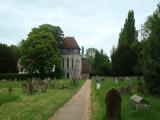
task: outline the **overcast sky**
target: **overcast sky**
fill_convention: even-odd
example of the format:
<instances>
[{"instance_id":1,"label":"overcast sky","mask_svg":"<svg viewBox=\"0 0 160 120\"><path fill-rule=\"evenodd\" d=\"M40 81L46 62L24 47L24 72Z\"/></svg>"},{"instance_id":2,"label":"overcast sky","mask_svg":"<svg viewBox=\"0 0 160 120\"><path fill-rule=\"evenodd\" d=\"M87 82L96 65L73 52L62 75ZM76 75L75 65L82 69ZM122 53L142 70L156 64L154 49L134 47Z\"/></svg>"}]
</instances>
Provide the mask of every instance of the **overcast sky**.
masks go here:
<instances>
[{"instance_id":1,"label":"overcast sky","mask_svg":"<svg viewBox=\"0 0 160 120\"><path fill-rule=\"evenodd\" d=\"M85 49L91 47L97 48L99 49L103 48L105 52L109 55L113 45L117 45L120 30L123 26L129 10L134 10L135 14L136 24L136 28L140 29L141 24L143 24L146 19L148 15L152 14L156 7L158 0L0 0L0 43L4 43L9 45L12 44L18 44L22 39L26 39L28 34L33 27L37 27L42 24L48 23L53 25L60 26L64 32L65 36L74 36L78 43L80 47L84 46Z\"/></svg>"}]
</instances>

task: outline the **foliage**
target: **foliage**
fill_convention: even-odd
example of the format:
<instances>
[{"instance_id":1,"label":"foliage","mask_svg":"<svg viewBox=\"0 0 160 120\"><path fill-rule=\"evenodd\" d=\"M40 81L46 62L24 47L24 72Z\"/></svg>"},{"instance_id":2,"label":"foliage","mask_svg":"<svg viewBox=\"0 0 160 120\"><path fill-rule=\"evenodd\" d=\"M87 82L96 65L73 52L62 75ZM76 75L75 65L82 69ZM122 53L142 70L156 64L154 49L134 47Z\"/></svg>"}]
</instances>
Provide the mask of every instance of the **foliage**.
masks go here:
<instances>
[{"instance_id":1,"label":"foliage","mask_svg":"<svg viewBox=\"0 0 160 120\"><path fill-rule=\"evenodd\" d=\"M0 44L0 73L13 73L17 72L17 62L20 54L19 49L19 48L13 45L9 46L8 46L4 44Z\"/></svg>"},{"instance_id":2,"label":"foliage","mask_svg":"<svg viewBox=\"0 0 160 120\"><path fill-rule=\"evenodd\" d=\"M160 33L159 35L160 27L160 7L158 4L158 7L151 17L150 15L144 24L142 29L143 35L142 33L144 43L143 52L143 58L144 64L143 72L147 88L148 88L149 92L153 94L157 94L160 95L160 79L159 81L160 75L159 73L160 69Z\"/></svg>"},{"instance_id":3,"label":"foliage","mask_svg":"<svg viewBox=\"0 0 160 120\"><path fill-rule=\"evenodd\" d=\"M109 58L103 51L103 50L98 51L97 49L93 48L89 48L86 50L86 54L85 54L87 62L90 64L91 68L91 75L103 75L101 76L110 75L111 73L111 66Z\"/></svg>"},{"instance_id":4,"label":"foliage","mask_svg":"<svg viewBox=\"0 0 160 120\"><path fill-rule=\"evenodd\" d=\"M22 53L21 62L24 68L26 68L29 73L35 73L39 72L40 73L44 73L51 72L53 68L53 65L56 65L56 68L59 64L60 66L61 58L60 53L60 49L59 49L61 46L63 38L63 33L60 27L48 25L49 24L46 24L39 26L39 28L33 28L31 32L28 35L28 36L27 40L23 40L21 43Z\"/></svg>"},{"instance_id":5,"label":"foliage","mask_svg":"<svg viewBox=\"0 0 160 120\"><path fill-rule=\"evenodd\" d=\"M92 66L94 62L95 56L97 49L93 48L90 48L86 49L86 54L85 54L87 62Z\"/></svg>"},{"instance_id":6,"label":"foliage","mask_svg":"<svg viewBox=\"0 0 160 120\"><path fill-rule=\"evenodd\" d=\"M127 44L125 45L122 46L122 44L113 55L112 53L112 64L113 74L117 76L124 76L122 75L130 76L135 74L134 72L134 68L136 63L135 63L137 59L137 55L136 51Z\"/></svg>"},{"instance_id":7,"label":"foliage","mask_svg":"<svg viewBox=\"0 0 160 120\"><path fill-rule=\"evenodd\" d=\"M99 53L99 51L96 51L95 57L93 65L92 73L95 75L105 76L106 75L110 75L111 70L111 66L109 58L106 54L105 55L102 49Z\"/></svg>"},{"instance_id":8,"label":"foliage","mask_svg":"<svg viewBox=\"0 0 160 120\"><path fill-rule=\"evenodd\" d=\"M118 76L119 75L131 75L140 74L140 70L138 62L140 50L138 40L138 33L135 27L134 11L130 11L129 10L127 19L125 21L124 27L121 31L119 35L119 40L118 47L113 49L111 57L112 61L112 70L113 74ZM137 72L138 69L138 74Z\"/></svg>"}]
</instances>

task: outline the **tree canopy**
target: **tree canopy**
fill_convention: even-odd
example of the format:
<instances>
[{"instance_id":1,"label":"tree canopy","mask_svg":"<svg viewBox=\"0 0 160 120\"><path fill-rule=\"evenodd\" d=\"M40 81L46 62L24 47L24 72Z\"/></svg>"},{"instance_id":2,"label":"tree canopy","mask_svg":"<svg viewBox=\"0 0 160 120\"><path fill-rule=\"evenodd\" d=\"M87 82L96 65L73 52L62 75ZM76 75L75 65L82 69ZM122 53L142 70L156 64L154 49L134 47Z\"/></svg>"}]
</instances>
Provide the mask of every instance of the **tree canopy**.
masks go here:
<instances>
[{"instance_id":1,"label":"tree canopy","mask_svg":"<svg viewBox=\"0 0 160 120\"><path fill-rule=\"evenodd\" d=\"M139 51L138 44L138 33L135 27L135 22L134 13L132 10L128 12L128 15L125 21L124 27L122 28L120 33L119 36L119 40L118 47L113 49L111 57L112 61L112 71L114 74L115 75L134 75L136 74L136 70L138 62Z\"/></svg>"},{"instance_id":2,"label":"tree canopy","mask_svg":"<svg viewBox=\"0 0 160 120\"><path fill-rule=\"evenodd\" d=\"M142 33L144 43L143 50L143 72L146 84L147 87L150 93L155 94L159 94L160 96L160 71L159 73L160 69L160 32L159 34L160 30L160 5L158 5L158 7L154 13L152 14L154 15L149 16L144 24L142 28Z\"/></svg>"},{"instance_id":3,"label":"tree canopy","mask_svg":"<svg viewBox=\"0 0 160 120\"><path fill-rule=\"evenodd\" d=\"M17 71L17 62L20 55L20 53L19 48L14 45L8 46L5 44L0 44L0 73L16 73Z\"/></svg>"},{"instance_id":4,"label":"tree canopy","mask_svg":"<svg viewBox=\"0 0 160 120\"><path fill-rule=\"evenodd\" d=\"M44 73L51 72L53 68L53 65L59 66L61 61L60 49L63 39L63 33L59 26L54 26L47 24L43 24L45 25L42 25L37 28L33 28L31 32L28 34L28 38L27 39L22 41L21 44L22 53L21 60L21 64L22 64L24 68L26 68L29 73L37 73L35 72Z\"/></svg>"},{"instance_id":5,"label":"tree canopy","mask_svg":"<svg viewBox=\"0 0 160 120\"><path fill-rule=\"evenodd\" d=\"M103 76L110 75L111 71L111 66L109 58L103 51L103 50L98 51L97 49L93 48L88 48L86 51L86 55L85 53L86 59L91 66L91 75L99 75Z\"/></svg>"}]
</instances>

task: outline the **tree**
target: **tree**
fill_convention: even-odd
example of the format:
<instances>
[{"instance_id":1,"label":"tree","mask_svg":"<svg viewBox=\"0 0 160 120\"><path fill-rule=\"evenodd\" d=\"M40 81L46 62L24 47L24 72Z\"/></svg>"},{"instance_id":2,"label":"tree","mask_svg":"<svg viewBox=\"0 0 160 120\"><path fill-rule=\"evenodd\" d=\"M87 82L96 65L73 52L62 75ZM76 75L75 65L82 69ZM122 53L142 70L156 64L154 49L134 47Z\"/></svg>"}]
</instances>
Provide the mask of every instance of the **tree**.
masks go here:
<instances>
[{"instance_id":1,"label":"tree","mask_svg":"<svg viewBox=\"0 0 160 120\"><path fill-rule=\"evenodd\" d=\"M48 24L44 24L44 25L39 26L39 28L33 28L31 32L28 34L28 38L27 39L22 41L21 44L22 53L21 60L22 65L26 68L29 73L35 73L39 72L41 74L49 72L51 72L53 68L53 65L59 66L61 61L60 51L59 47L60 48L62 43L63 37L63 33L60 27L54 26Z\"/></svg>"},{"instance_id":2,"label":"tree","mask_svg":"<svg viewBox=\"0 0 160 120\"><path fill-rule=\"evenodd\" d=\"M83 58L84 55L84 47L82 45L82 51L81 54Z\"/></svg>"},{"instance_id":3,"label":"tree","mask_svg":"<svg viewBox=\"0 0 160 120\"><path fill-rule=\"evenodd\" d=\"M124 26L121 30L120 35L119 33L119 38L118 47L113 49L111 57L112 61L112 70L115 75L135 75L136 71L138 68L138 58L139 54L138 43L138 33L135 27L134 11L130 11L129 10L127 20L126 18Z\"/></svg>"},{"instance_id":4,"label":"tree","mask_svg":"<svg viewBox=\"0 0 160 120\"><path fill-rule=\"evenodd\" d=\"M17 72L17 63L20 53L18 47L14 46L15 45L8 46L4 44L0 44L0 73L13 73Z\"/></svg>"},{"instance_id":5,"label":"tree","mask_svg":"<svg viewBox=\"0 0 160 120\"><path fill-rule=\"evenodd\" d=\"M97 49L93 48L89 48L86 50L86 54L85 54L87 62L91 65L93 65L94 60Z\"/></svg>"},{"instance_id":6,"label":"tree","mask_svg":"<svg viewBox=\"0 0 160 120\"><path fill-rule=\"evenodd\" d=\"M135 63L137 60L136 51L135 53L134 49L130 48L132 47L127 44L124 45L122 46L121 44L121 46L117 48L116 52L113 53L111 57L112 59L112 64L113 74L117 76L125 76L123 75L128 76L136 74L134 72Z\"/></svg>"},{"instance_id":7,"label":"tree","mask_svg":"<svg viewBox=\"0 0 160 120\"><path fill-rule=\"evenodd\" d=\"M92 73L95 75L105 76L106 75L110 75L111 69L111 64L109 58L106 54L104 54L103 50L100 50L100 53L97 49L95 56L94 63L93 64Z\"/></svg>"},{"instance_id":8,"label":"tree","mask_svg":"<svg viewBox=\"0 0 160 120\"><path fill-rule=\"evenodd\" d=\"M128 16L126 20L125 21L124 28L122 28L120 33L119 36L119 41L118 46L122 45L127 44L131 45L133 43L138 42L138 32L135 27L135 24L134 11L132 11L132 10L128 12Z\"/></svg>"},{"instance_id":9,"label":"tree","mask_svg":"<svg viewBox=\"0 0 160 120\"><path fill-rule=\"evenodd\" d=\"M143 68L143 72L146 85L146 86L148 90L151 94L156 94L160 95L160 71L160 36L159 32L160 30L160 5L158 5L158 7L154 13L152 14L154 15L149 16L144 24L142 28L142 35L144 43L143 52L143 62L144 60Z\"/></svg>"}]
</instances>

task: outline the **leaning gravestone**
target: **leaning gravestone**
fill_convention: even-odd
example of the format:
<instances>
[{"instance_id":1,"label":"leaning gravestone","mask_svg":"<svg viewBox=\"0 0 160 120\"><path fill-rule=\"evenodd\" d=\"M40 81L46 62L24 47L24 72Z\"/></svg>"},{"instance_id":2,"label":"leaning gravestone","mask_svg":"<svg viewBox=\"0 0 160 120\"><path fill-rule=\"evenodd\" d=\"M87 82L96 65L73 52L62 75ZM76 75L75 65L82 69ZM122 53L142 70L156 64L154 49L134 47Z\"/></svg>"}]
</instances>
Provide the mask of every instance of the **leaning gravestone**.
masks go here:
<instances>
[{"instance_id":1,"label":"leaning gravestone","mask_svg":"<svg viewBox=\"0 0 160 120\"><path fill-rule=\"evenodd\" d=\"M121 116L121 105L122 99L120 94L118 90L114 88L112 88L107 94L105 99L106 107L106 119L109 120L120 120Z\"/></svg>"}]
</instances>

